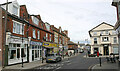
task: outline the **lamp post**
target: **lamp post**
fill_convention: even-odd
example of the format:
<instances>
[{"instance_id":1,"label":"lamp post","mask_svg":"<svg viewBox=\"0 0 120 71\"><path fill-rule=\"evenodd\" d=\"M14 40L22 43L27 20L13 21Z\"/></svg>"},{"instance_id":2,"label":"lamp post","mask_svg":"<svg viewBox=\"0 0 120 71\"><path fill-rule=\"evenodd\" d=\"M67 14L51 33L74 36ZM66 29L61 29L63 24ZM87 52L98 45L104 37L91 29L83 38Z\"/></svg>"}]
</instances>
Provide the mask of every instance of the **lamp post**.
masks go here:
<instances>
[{"instance_id":1,"label":"lamp post","mask_svg":"<svg viewBox=\"0 0 120 71\"><path fill-rule=\"evenodd\" d=\"M63 59L64 57L64 46L63 48Z\"/></svg>"},{"instance_id":2,"label":"lamp post","mask_svg":"<svg viewBox=\"0 0 120 71\"><path fill-rule=\"evenodd\" d=\"M23 33L24 29L23 31L24 26L23 28L24 24L22 24L22 45L23 49L24 49L23 38ZM22 56L22 68L23 66L23 55L24 51L25 50L20 51L22 52L21 55L22 53L21 58Z\"/></svg>"},{"instance_id":3,"label":"lamp post","mask_svg":"<svg viewBox=\"0 0 120 71\"><path fill-rule=\"evenodd\" d=\"M99 60L100 66L101 68L101 57L99 55ZM101 54L101 49L100 52Z\"/></svg>"}]
</instances>

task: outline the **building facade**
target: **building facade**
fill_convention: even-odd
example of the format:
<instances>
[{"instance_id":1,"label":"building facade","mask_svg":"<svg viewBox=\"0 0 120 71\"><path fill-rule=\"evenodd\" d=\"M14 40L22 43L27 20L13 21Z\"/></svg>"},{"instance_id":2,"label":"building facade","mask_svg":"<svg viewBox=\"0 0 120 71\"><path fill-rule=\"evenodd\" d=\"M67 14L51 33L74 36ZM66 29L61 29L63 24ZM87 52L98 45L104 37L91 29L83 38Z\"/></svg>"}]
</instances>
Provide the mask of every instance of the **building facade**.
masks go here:
<instances>
[{"instance_id":1,"label":"building facade","mask_svg":"<svg viewBox=\"0 0 120 71\"><path fill-rule=\"evenodd\" d=\"M114 26L111 25L104 22L100 24L89 31L89 33L91 41L91 54L96 54L98 52L103 55L110 55L111 53L118 54L118 37L115 30L114 31Z\"/></svg>"},{"instance_id":2,"label":"building facade","mask_svg":"<svg viewBox=\"0 0 120 71\"><path fill-rule=\"evenodd\" d=\"M119 46L119 50L118 48L119 52L119 65L120 63L120 0L113 0L112 5L113 6L117 7L116 8L117 14L117 21L114 28L116 31L118 36Z\"/></svg>"},{"instance_id":3,"label":"building facade","mask_svg":"<svg viewBox=\"0 0 120 71\"><path fill-rule=\"evenodd\" d=\"M22 58L23 60L23 62L31 62L35 61L40 60L43 58L41 57L45 58L47 54L54 53L58 53L60 49L61 45L63 46L61 47L67 49L68 33L68 31L63 31L59 28L60 29L53 29L53 28L49 23L45 22L43 22L40 15L30 15L27 10L26 5L19 5L17 1L16 0L12 2L8 2L8 12L6 12L6 3L0 5L1 6L0 9L0 38L3 38L1 39L0 40L0 66L3 66L15 64L22 63ZM6 20L6 15L7 17L7 23L5 26ZM6 25L6 30L5 28Z\"/></svg>"}]
</instances>

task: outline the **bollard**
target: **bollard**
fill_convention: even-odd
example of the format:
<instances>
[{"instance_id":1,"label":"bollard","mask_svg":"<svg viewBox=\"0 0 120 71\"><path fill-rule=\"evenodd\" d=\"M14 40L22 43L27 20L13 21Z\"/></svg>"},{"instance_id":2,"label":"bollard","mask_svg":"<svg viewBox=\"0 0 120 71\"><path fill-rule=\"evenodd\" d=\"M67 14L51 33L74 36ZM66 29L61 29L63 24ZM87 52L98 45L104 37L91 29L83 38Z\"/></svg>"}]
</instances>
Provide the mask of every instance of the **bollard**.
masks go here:
<instances>
[{"instance_id":1,"label":"bollard","mask_svg":"<svg viewBox=\"0 0 120 71\"><path fill-rule=\"evenodd\" d=\"M100 66L101 68L101 57L99 57Z\"/></svg>"}]
</instances>

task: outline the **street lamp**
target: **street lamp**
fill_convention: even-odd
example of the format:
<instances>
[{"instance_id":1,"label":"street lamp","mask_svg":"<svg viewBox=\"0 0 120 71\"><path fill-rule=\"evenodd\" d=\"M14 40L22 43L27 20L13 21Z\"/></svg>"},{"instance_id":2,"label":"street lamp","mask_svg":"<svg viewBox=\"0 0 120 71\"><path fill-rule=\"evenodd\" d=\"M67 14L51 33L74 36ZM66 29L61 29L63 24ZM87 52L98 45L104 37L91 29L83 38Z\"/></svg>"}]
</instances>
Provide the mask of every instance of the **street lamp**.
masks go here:
<instances>
[{"instance_id":1,"label":"street lamp","mask_svg":"<svg viewBox=\"0 0 120 71\"><path fill-rule=\"evenodd\" d=\"M23 28L24 24L22 24L22 46L24 50L23 38L23 33L24 29L23 31L24 26ZM24 51L23 49L21 54L23 54L21 55L22 59L22 68L23 66L23 56Z\"/></svg>"},{"instance_id":2,"label":"street lamp","mask_svg":"<svg viewBox=\"0 0 120 71\"><path fill-rule=\"evenodd\" d=\"M101 66L101 57L99 56L100 68ZM101 49L100 52L101 54Z\"/></svg>"},{"instance_id":3,"label":"street lamp","mask_svg":"<svg viewBox=\"0 0 120 71\"><path fill-rule=\"evenodd\" d=\"M64 46L63 48L63 59L64 57Z\"/></svg>"}]
</instances>

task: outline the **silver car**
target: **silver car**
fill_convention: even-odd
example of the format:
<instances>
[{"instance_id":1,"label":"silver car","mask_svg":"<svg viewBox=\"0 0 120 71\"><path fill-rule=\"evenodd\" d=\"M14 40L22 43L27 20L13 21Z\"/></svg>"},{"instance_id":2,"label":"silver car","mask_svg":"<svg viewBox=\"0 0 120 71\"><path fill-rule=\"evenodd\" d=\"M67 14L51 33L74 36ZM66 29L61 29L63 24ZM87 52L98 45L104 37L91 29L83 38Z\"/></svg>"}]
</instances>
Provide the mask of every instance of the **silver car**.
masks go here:
<instances>
[{"instance_id":1,"label":"silver car","mask_svg":"<svg viewBox=\"0 0 120 71\"><path fill-rule=\"evenodd\" d=\"M46 61L46 63L51 62L57 62L62 60L61 56L55 53L51 54L47 54Z\"/></svg>"}]
</instances>

